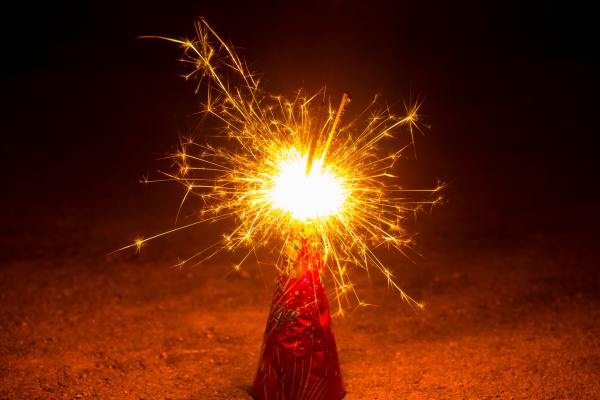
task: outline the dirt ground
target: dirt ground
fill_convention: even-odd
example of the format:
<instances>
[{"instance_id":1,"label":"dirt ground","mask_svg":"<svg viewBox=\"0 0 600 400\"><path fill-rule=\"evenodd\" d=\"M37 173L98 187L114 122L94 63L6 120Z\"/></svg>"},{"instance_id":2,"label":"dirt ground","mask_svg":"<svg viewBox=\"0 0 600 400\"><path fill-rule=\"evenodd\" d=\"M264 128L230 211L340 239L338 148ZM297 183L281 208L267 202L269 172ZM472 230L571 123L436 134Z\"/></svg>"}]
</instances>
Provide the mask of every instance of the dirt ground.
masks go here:
<instances>
[{"instance_id":1,"label":"dirt ground","mask_svg":"<svg viewBox=\"0 0 600 400\"><path fill-rule=\"evenodd\" d=\"M107 198L87 203L76 197L52 205L53 213L29 208L26 215L3 219L2 236L0 363L0 399L76 399L80 398L185 399L248 399L274 284L274 269L267 265L250 264L238 274L229 274L228 260L223 257L188 270L172 269L178 253L188 254L227 227L203 227L153 242L137 257L132 250L104 256L140 232L149 234L171 227L177 198L131 187L131 196ZM415 263L390 259L399 281L410 295L427 303L426 312L415 312L387 288L385 280L373 275L370 283L358 273L363 299L375 307L346 308L346 315L333 320L348 399L600 399L600 277L589 232L579 229L548 231L516 228L512 237L476 234L472 226L458 223L467 213L477 217L477 208L462 209L450 202L419 221L423 228L418 245L424 256ZM481 220L502 219L506 210Z\"/></svg>"}]
</instances>

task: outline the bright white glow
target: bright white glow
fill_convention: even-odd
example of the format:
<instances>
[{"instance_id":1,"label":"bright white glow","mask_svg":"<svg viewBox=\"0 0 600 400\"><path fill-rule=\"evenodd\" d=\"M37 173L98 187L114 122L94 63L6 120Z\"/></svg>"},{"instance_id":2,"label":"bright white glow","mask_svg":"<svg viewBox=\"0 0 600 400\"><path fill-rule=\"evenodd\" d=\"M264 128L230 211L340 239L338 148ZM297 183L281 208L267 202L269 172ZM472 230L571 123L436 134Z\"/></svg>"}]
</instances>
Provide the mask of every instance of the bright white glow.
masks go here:
<instances>
[{"instance_id":1,"label":"bright white glow","mask_svg":"<svg viewBox=\"0 0 600 400\"><path fill-rule=\"evenodd\" d=\"M326 218L338 212L347 196L347 191L343 187L342 180L331 173L327 168L322 172L322 162L315 158L310 175L306 177L307 156L301 157L297 154L292 154L279 164L277 169L278 173L273 179L274 183L269 195L275 207L291 213L293 218L303 221L310 219Z\"/></svg>"}]
</instances>

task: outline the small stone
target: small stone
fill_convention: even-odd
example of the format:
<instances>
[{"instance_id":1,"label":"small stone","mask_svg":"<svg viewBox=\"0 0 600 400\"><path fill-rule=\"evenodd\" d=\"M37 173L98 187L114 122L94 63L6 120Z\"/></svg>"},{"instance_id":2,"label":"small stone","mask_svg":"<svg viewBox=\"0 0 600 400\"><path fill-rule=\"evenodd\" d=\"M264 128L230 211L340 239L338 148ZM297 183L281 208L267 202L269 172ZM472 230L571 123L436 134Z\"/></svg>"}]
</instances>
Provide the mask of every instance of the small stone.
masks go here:
<instances>
[{"instance_id":1,"label":"small stone","mask_svg":"<svg viewBox=\"0 0 600 400\"><path fill-rule=\"evenodd\" d=\"M167 353L165 352L163 352L160 357L165 359L168 358Z\"/></svg>"}]
</instances>

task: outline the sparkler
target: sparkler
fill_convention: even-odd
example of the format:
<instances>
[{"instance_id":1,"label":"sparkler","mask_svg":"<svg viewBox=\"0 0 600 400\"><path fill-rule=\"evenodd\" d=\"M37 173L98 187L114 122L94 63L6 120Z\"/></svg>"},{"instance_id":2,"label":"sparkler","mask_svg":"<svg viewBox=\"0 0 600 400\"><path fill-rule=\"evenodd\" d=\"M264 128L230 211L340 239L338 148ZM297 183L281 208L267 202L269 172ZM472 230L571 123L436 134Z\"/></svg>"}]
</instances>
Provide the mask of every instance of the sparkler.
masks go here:
<instances>
[{"instance_id":1,"label":"sparkler","mask_svg":"<svg viewBox=\"0 0 600 400\"><path fill-rule=\"evenodd\" d=\"M424 307L404 293L394 280L392 273L375 255L375 248L385 245L404 255L414 242L404 227L405 216L427 204L435 204L441 200L438 193L442 186L422 191L430 197L417 201L412 200L388 172L404 151L414 144L414 131L420 130L418 113L422 100L405 106L406 115L398 116L387 106L381 106L376 98L365 111L349 124L341 126L341 118L350 98L346 92L337 113L320 101L324 90L310 97L301 91L291 100L264 92L257 77L237 55L234 48L228 45L202 20L196 24L198 37L192 41L163 38L181 45L184 50L183 61L192 68L185 78L198 78L197 91L205 93L205 101L200 112L218 119L222 122L221 136L230 139L226 147L187 139L175 153L169 155L177 167L176 173L165 173L166 179L181 183L187 190L182 203L193 194L202 198L204 208L198 221L175 229L179 230L193 225L225 219L233 219L237 226L219 242L180 262L178 266L200 264L218 252L247 248L246 254L233 270L238 270L261 245L280 242L293 227L303 226L313 232L316 247L323 256L323 260L333 279L333 295L342 310L341 299L353 293L363 306L348 273L349 267L355 266L368 271L374 268L384 274L392 288L398 291L403 299L413 306ZM381 142L401 127L406 127L410 138L405 146L392 154L382 155ZM139 249L144 242L172 231L137 241L131 245ZM359 122L366 119L362 130Z\"/></svg>"}]
</instances>

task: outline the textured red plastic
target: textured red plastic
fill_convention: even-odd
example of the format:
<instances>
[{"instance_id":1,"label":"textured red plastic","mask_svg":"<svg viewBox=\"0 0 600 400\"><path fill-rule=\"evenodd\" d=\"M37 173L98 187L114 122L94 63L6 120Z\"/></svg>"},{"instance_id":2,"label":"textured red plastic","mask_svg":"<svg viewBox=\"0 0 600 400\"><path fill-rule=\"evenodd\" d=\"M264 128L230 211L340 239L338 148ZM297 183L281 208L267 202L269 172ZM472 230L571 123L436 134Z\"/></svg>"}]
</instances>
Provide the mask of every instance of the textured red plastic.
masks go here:
<instances>
[{"instance_id":1,"label":"textured red plastic","mask_svg":"<svg viewBox=\"0 0 600 400\"><path fill-rule=\"evenodd\" d=\"M331 325L328 299L320 275L323 264L310 236L305 236L302 231L295 230L289 235L287 248L284 257L287 265L281 265L282 272L278 280L263 340L258 367L251 394L258 400L340 400L345 393L334 336Z\"/></svg>"}]
</instances>

